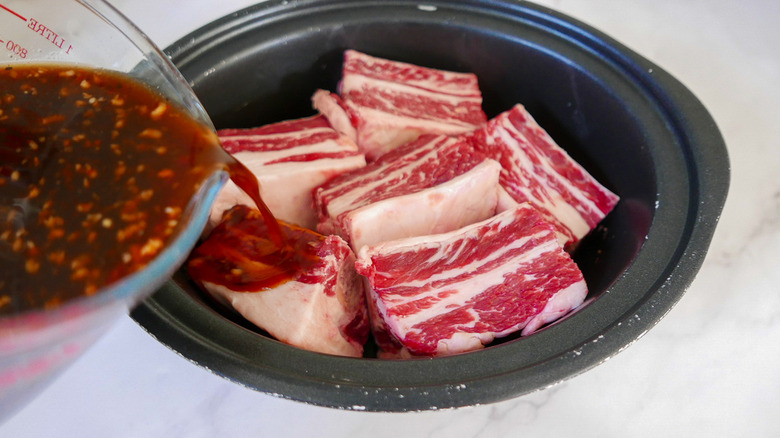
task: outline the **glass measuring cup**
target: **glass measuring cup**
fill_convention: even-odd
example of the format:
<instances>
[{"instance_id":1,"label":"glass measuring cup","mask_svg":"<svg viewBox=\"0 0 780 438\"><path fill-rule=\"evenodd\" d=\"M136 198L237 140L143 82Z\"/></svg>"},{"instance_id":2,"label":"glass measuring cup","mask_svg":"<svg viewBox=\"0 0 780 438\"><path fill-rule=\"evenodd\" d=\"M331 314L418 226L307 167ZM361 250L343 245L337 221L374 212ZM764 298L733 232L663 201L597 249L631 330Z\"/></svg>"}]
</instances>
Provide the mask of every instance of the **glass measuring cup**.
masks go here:
<instances>
[{"instance_id":1,"label":"glass measuring cup","mask_svg":"<svg viewBox=\"0 0 780 438\"><path fill-rule=\"evenodd\" d=\"M183 261L197 240L207 220L210 206L219 189L228 177L225 171L217 170L206 178L190 202L179 222L175 236L167 247L142 269L102 288L93 295L74 298L53 309L32 309L0 317L0 421L10 416L30 400L101 335L119 317L132 305L160 286ZM200 124L214 132L207 114L179 72L142 32L104 0L0 0L0 68L31 64L53 63L103 69L127 75L147 85Z\"/></svg>"}]
</instances>

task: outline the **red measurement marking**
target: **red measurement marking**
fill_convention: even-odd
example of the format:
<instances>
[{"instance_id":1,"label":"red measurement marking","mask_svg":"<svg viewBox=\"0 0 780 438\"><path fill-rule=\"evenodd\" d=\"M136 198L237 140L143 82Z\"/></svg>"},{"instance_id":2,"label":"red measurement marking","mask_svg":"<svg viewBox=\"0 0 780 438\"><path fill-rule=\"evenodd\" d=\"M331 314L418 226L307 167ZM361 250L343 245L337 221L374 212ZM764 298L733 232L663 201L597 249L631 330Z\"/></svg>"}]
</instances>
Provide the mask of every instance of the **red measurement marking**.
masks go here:
<instances>
[{"instance_id":1,"label":"red measurement marking","mask_svg":"<svg viewBox=\"0 0 780 438\"><path fill-rule=\"evenodd\" d=\"M5 45L6 49L16 55L20 56L22 58L26 58L28 53L27 49L9 39ZM0 40L0 43L6 42L4 40Z\"/></svg>"},{"instance_id":2,"label":"red measurement marking","mask_svg":"<svg viewBox=\"0 0 780 438\"><path fill-rule=\"evenodd\" d=\"M65 39L49 28L35 19L31 17L28 21L27 27L46 39L59 48L63 49ZM64 53L69 54L72 48L72 45L68 45L68 47Z\"/></svg>"},{"instance_id":3,"label":"red measurement marking","mask_svg":"<svg viewBox=\"0 0 780 438\"><path fill-rule=\"evenodd\" d=\"M5 6L1 4L0 3L0 8L1 8L16 16L21 19L25 21L27 21L27 19L18 13Z\"/></svg>"}]
</instances>

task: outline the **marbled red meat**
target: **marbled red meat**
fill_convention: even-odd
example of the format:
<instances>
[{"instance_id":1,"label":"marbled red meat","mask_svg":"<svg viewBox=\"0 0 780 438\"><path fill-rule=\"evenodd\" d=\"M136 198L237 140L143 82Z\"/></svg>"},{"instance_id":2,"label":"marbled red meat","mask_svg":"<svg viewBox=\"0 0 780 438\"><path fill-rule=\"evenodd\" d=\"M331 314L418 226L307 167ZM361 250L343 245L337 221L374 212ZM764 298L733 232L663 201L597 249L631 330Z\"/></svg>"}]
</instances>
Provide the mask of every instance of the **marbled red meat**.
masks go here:
<instances>
[{"instance_id":1,"label":"marbled red meat","mask_svg":"<svg viewBox=\"0 0 780 438\"><path fill-rule=\"evenodd\" d=\"M426 133L452 135L468 132L484 124L487 119L481 107L482 97L476 76L471 73L461 73L422 67L411 64L374 57L352 50L347 50L344 55L343 74L339 90L340 96L323 94L315 95L314 106L333 121L335 126L344 126L344 121L348 119L354 128L354 139L369 161L373 160L385 153ZM341 132L350 132L346 128Z\"/></svg>"},{"instance_id":2,"label":"marbled red meat","mask_svg":"<svg viewBox=\"0 0 780 438\"><path fill-rule=\"evenodd\" d=\"M399 345L416 355L445 355L465 352L480 348L494 339L521 330L523 334L529 334L545 324L561 317L581 304L588 292L582 274L558 240L552 226L530 205L524 204L486 220L449 233L394 241L363 247L358 254L357 271L368 279L369 303L375 307L373 316L382 318L373 326L381 347L397 350Z\"/></svg>"},{"instance_id":3,"label":"marbled red meat","mask_svg":"<svg viewBox=\"0 0 780 438\"><path fill-rule=\"evenodd\" d=\"M324 234L338 234L348 241L356 252L364 245L399 238L446 232L489 217L495 213L500 189L498 182L500 166L497 162L474 150L470 143L461 138L455 138L442 135L426 135L414 141L394 150L363 168L342 174L328 181L315 190L315 203L320 219L318 230Z\"/></svg>"},{"instance_id":4,"label":"marbled red meat","mask_svg":"<svg viewBox=\"0 0 780 438\"><path fill-rule=\"evenodd\" d=\"M251 129L225 129L217 132L225 149L250 170L258 179L261 195L272 212L279 219L312 229L316 226L317 216L312 204L312 190L332 177L344 172L365 166L365 158L350 139L334 130L325 117L320 115L306 118L285 121ZM230 181L221 191L213 207L210 223L214 225L219 222L224 211L237 204L251 205L250 199Z\"/></svg>"},{"instance_id":5,"label":"marbled red meat","mask_svg":"<svg viewBox=\"0 0 780 438\"><path fill-rule=\"evenodd\" d=\"M520 203L528 202L537 207L544 217L554 225L561 240L568 245L573 245L594 228L613 208L619 200L617 196L602 185L566 153L532 117L521 104L490 120L485 126L475 131L471 137L477 150L500 162L502 166L501 184L513 199Z\"/></svg>"}]
</instances>

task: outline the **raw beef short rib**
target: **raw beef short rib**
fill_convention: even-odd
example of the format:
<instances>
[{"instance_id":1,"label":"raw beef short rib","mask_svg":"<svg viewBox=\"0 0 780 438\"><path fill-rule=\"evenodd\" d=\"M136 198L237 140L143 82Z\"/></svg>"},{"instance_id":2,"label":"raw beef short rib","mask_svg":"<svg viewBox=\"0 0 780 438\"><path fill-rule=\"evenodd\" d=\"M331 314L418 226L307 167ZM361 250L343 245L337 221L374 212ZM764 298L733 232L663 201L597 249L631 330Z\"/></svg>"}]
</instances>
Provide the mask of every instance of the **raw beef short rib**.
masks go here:
<instances>
[{"instance_id":1,"label":"raw beef short rib","mask_svg":"<svg viewBox=\"0 0 780 438\"><path fill-rule=\"evenodd\" d=\"M368 300L382 321L372 327L376 330L384 325L393 339L414 355L447 355L476 350L498 338L522 329L522 335L531 334L543 325L561 317L581 304L587 295L587 288L582 274L558 240L552 226L531 205L523 204L486 220L449 233L399 240L363 247L358 255L357 271L368 278ZM392 348L387 332L374 335Z\"/></svg>"},{"instance_id":2,"label":"raw beef short rib","mask_svg":"<svg viewBox=\"0 0 780 438\"><path fill-rule=\"evenodd\" d=\"M315 190L315 203L320 219L317 230L324 234L337 234L347 240L356 252L364 245L400 238L447 232L495 215L500 187L498 183L500 165L474 150L470 143L461 138L455 138L442 135L425 135L412 142L394 150L363 168L339 175Z\"/></svg>"},{"instance_id":3,"label":"raw beef short rib","mask_svg":"<svg viewBox=\"0 0 780 438\"><path fill-rule=\"evenodd\" d=\"M616 205L619 198L593 178L584 168L570 157L535 121L522 105L516 105L511 109L490 120L485 126L475 131L471 137L477 149L501 163L503 169L501 173L501 184L513 199L520 203L528 202L538 208L542 215L555 226L562 242L572 246L594 228Z\"/></svg>"},{"instance_id":4,"label":"raw beef short rib","mask_svg":"<svg viewBox=\"0 0 780 438\"><path fill-rule=\"evenodd\" d=\"M339 89L340 96L319 94L314 97L314 106L331 119L335 127L344 126L344 120L349 120L355 129L355 140L369 162L385 153L426 133L452 135L469 132L484 124L487 119L482 109L482 97L476 75L435 69L374 57L351 49L344 52L343 74Z\"/></svg>"},{"instance_id":5,"label":"raw beef short rib","mask_svg":"<svg viewBox=\"0 0 780 438\"><path fill-rule=\"evenodd\" d=\"M356 143L358 138L356 126L358 125L358 118L352 113L347 105L339 95L322 89L316 90L312 98L312 107L325 117L326 117L335 130L341 134L349 138Z\"/></svg>"},{"instance_id":6,"label":"raw beef short rib","mask_svg":"<svg viewBox=\"0 0 780 438\"><path fill-rule=\"evenodd\" d=\"M279 219L310 229L315 229L318 217L312 203L312 190L337 174L365 166L365 159L353 141L335 131L323 115L306 118L286 121L251 129L229 129L217 131L223 147L250 170L258 179L262 198L273 214ZM220 193L212 209L210 221L211 227L219 222L224 211L237 204L253 205L252 199L229 180Z\"/></svg>"},{"instance_id":7,"label":"raw beef short rib","mask_svg":"<svg viewBox=\"0 0 780 438\"><path fill-rule=\"evenodd\" d=\"M266 284L278 272L260 261L263 254L274 249L273 245L268 239L264 221L259 211L240 205L227 211L224 219L192 253L187 264L189 276L212 296L282 342L316 352L337 355L361 357L369 330L362 278L356 273L354 253L343 240L336 236L322 236L312 231L280 222L287 238L299 242L300 256L314 261L307 269L296 272L293 277L270 286Z\"/></svg>"}]
</instances>

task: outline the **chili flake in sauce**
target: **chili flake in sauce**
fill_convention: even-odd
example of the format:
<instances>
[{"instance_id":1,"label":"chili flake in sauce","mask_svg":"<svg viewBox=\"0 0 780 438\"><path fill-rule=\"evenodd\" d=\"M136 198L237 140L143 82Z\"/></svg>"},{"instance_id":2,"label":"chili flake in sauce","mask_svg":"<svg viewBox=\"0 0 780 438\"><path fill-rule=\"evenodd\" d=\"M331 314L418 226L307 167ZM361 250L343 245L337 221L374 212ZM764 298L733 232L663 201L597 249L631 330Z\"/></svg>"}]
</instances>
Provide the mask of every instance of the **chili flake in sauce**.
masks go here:
<instances>
[{"instance_id":1,"label":"chili flake in sauce","mask_svg":"<svg viewBox=\"0 0 780 438\"><path fill-rule=\"evenodd\" d=\"M204 282L220 285L237 292L260 292L272 289L291 280L295 280L304 283L316 283L323 279L314 273L323 271L323 255L319 253L326 236L307 229L281 221L276 222L284 229L284 246L279 246L269 239L268 221L259 212L244 205L236 205L224 213L222 220L199 246L193 250L187 262L187 271L191 278L202 287Z\"/></svg>"},{"instance_id":2,"label":"chili flake in sauce","mask_svg":"<svg viewBox=\"0 0 780 438\"><path fill-rule=\"evenodd\" d=\"M0 67L0 317L37 308L53 308L74 297L92 295L106 285L142 268L165 248L178 231L183 213L192 197L204 181L218 169L233 169L237 162L222 149L213 131L193 119L175 105L140 83L122 75L105 71L54 65Z\"/></svg>"}]
</instances>

